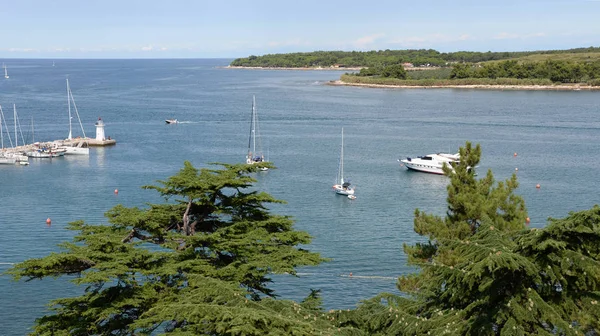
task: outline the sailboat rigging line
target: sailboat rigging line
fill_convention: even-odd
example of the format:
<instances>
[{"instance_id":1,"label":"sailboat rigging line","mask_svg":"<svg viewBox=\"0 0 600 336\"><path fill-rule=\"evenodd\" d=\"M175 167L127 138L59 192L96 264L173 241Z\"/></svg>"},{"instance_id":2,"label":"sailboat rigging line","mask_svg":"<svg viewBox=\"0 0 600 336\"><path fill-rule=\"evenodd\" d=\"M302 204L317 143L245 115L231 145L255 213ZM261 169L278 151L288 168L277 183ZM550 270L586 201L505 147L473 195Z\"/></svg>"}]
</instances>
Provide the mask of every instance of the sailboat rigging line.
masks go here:
<instances>
[{"instance_id":1,"label":"sailboat rigging line","mask_svg":"<svg viewBox=\"0 0 600 336\"><path fill-rule=\"evenodd\" d=\"M86 137L85 132L81 121L75 101L71 91L69 83L68 78L67 79L68 106L69 118L69 139L72 139L72 133L71 118L72 120L71 111L71 101L72 103L81 129L84 140Z\"/></svg>"},{"instance_id":2,"label":"sailboat rigging line","mask_svg":"<svg viewBox=\"0 0 600 336\"><path fill-rule=\"evenodd\" d=\"M14 148L11 136L10 137L10 132L8 129L7 122L6 124L6 119L3 112L1 105L0 106L0 117L4 120L4 124L6 131L6 133L8 137L10 144L11 148Z\"/></svg>"},{"instance_id":3,"label":"sailboat rigging line","mask_svg":"<svg viewBox=\"0 0 600 336\"><path fill-rule=\"evenodd\" d=\"M16 109L16 104L13 104L13 106L15 117L15 122L16 126L15 126L16 128L18 124L18 129L21 136L23 146L24 144L25 146L25 139L23 135L21 126L20 121L17 114ZM18 146L16 145L17 141L15 141L15 147Z\"/></svg>"},{"instance_id":4,"label":"sailboat rigging line","mask_svg":"<svg viewBox=\"0 0 600 336\"><path fill-rule=\"evenodd\" d=\"M248 145L248 151L250 151L252 143L254 128L254 121L255 103L255 96L253 96L253 100L251 112L251 116L250 131ZM255 151L255 147L253 150ZM253 155L256 153L252 153Z\"/></svg>"}]
</instances>

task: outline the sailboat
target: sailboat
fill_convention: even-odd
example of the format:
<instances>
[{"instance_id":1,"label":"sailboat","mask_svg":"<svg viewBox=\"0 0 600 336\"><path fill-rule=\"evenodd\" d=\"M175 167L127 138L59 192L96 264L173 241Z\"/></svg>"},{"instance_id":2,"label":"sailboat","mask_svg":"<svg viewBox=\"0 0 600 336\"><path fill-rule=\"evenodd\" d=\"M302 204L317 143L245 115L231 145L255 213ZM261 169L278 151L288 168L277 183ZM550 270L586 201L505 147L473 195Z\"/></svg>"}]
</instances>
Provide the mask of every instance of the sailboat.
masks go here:
<instances>
[{"instance_id":1,"label":"sailboat","mask_svg":"<svg viewBox=\"0 0 600 336\"><path fill-rule=\"evenodd\" d=\"M70 87L69 81L67 77L66 81L67 85L68 115L69 117L69 131L68 135L67 142L59 148L66 150L65 155L89 155L89 147L87 141L84 141L87 139L85 133ZM72 113L71 104L72 104L80 126L83 137L82 140L78 141L72 137Z\"/></svg>"},{"instance_id":2,"label":"sailboat","mask_svg":"<svg viewBox=\"0 0 600 336\"><path fill-rule=\"evenodd\" d=\"M9 77L9 76L7 72L7 68L5 64L3 63L4 72L4 76L7 80Z\"/></svg>"},{"instance_id":3,"label":"sailboat","mask_svg":"<svg viewBox=\"0 0 600 336\"><path fill-rule=\"evenodd\" d=\"M4 120L7 133L8 135L8 128L6 125L6 119L5 121L4 116L1 105L0 108L0 139L1 145L0 160L0 164L15 164L16 162L16 158L8 156L6 152L5 153L4 142L4 137L2 125L2 121ZM9 139L11 143L11 148L12 146L12 139L11 141L10 136L9 134Z\"/></svg>"},{"instance_id":4,"label":"sailboat","mask_svg":"<svg viewBox=\"0 0 600 336\"><path fill-rule=\"evenodd\" d=\"M246 164L253 164L266 162L264 156L262 152L260 138L258 123L258 118L256 110L255 96L253 96L252 110L251 117L251 123L249 139L248 146L248 152L246 158ZM263 167L259 169L265 171L269 168Z\"/></svg>"},{"instance_id":5,"label":"sailboat","mask_svg":"<svg viewBox=\"0 0 600 336\"><path fill-rule=\"evenodd\" d=\"M0 119L3 119L6 130L12 149L7 151L5 150L4 145L3 138L2 125L0 121L0 138L2 138L2 152L0 156L0 163L5 164L12 164L17 163L21 165L27 165L29 164L27 156L18 151L18 137L17 128L18 126L20 131L20 124L19 124L16 110L16 106L17 105L13 104L15 133L15 142L13 147L13 144L1 106L0 107ZM23 140L22 131L21 136Z\"/></svg>"},{"instance_id":6,"label":"sailboat","mask_svg":"<svg viewBox=\"0 0 600 336\"><path fill-rule=\"evenodd\" d=\"M336 193L337 194L346 196L351 199L355 199L354 193L355 191L353 186L351 186L350 180L344 178L344 162L343 158L344 152L344 132L342 127L342 139L340 159L339 163L338 174L333 188Z\"/></svg>"}]
</instances>

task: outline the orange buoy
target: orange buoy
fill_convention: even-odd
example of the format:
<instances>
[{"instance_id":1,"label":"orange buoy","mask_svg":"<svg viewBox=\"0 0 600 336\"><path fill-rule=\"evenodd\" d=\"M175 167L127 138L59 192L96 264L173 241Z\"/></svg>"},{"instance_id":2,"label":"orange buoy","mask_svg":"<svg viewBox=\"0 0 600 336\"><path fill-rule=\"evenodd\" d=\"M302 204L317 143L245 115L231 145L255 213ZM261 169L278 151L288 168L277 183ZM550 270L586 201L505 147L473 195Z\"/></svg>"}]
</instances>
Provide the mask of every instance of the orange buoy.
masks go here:
<instances>
[{"instance_id":1,"label":"orange buoy","mask_svg":"<svg viewBox=\"0 0 600 336\"><path fill-rule=\"evenodd\" d=\"M119 190L118 192L118 189L115 189L114 192L116 194L118 194Z\"/></svg>"},{"instance_id":2,"label":"orange buoy","mask_svg":"<svg viewBox=\"0 0 600 336\"><path fill-rule=\"evenodd\" d=\"M537 184L536 187L538 189L542 188L541 187L540 184Z\"/></svg>"},{"instance_id":3,"label":"orange buoy","mask_svg":"<svg viewBox=\"0 0 600 336\"><path fill-rule=\"evenodd\" d=\"M51 219L49 218L46 219L46 224L49 225L51 225Z\"/></svg>"},{"instance_id":4,"label":"orange buoy","mask_svg":"<svg viewBox=\"0 0 600 336\"><path fill-rule=\"evenodd\" d=\"M530 224L530 219L528 216L526 219L526 224Z\"/></svg>"},{"instance_id":5,"label":"orange buoy","mask_svg":"<svg viewBox=\"0 0 600 336\"><path fill-rule=\"evenodd\" d=\"M518 168L515 168L515 171L518 171Z\"/></svg>"},{"instance_id":6,"label":"orange buoy","mask_svg":"<svg viewBox=\"0 0 600 336\"><path fill-rule=\"evenodd\" d=\"M517 155L516 151L513 156L516 157Z\"/></svg>"}]
</instances>

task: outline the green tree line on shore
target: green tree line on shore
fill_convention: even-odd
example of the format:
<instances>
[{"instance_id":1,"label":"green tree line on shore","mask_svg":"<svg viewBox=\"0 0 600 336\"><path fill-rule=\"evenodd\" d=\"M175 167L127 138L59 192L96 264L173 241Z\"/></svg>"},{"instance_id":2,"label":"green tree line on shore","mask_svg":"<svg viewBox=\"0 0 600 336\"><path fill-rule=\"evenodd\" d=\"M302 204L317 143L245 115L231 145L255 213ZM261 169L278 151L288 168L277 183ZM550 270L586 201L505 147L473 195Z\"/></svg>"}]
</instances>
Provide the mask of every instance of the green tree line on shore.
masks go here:
<instances>
[{"instance_id":1,"label":"green tree line on shore","mask_svg":"<svg viewBox=\"0 0 600 336\"><path fill-rule=\"evenodd\" d=\"M89 224L79 221L70 224L69 229L79 232L72 242L60 244L62 251L14 265L8 272L18 281L67 276L74 283L86 287L81 296L53 300L52 313L38 319L32 333L38 335L353 335L599 335L600 328L600 206L574 213L563 219L551 219L544 229L527 228L527 212L524 200L515 194L518 184L516 174L504 181L496 181L491 171L479 178L476 171L481 155L481 147L468 142L460 149L461 161L453 168L443 167L449 179L446 217L414 211L414 231L425 238L414 245L403 245L409 261L419 272L401 276L397 284L402 295L384 293L358 304L355 309L325 311L318 288L311 290L301 302L279 299L269 287L272 273L296 274L296 268L327 261L318 254L306 250L311 238L308 233L295 230L291 217L269 213L267 204L283 202L253 188L259 165L221 165L221 169L196 169L188 161L176 175L145 188L159 192L165 199L165 203L151 204L144 208L117 206L107 212L109 225Z\"/></svg>"},{"instance_id":2,"label":"green tree line on shore","mask_svg":"<svg viewBox=\"0 0 600 336\"><path fill-rule=\"evenodd\" d=\"M505 78L536 79L547 78L554 82L565 83L579 83L600 78L600 60L593 62L587 63L559 60L549 60L541 62L525 62L521 63L516 61L506 60L508 61L486 63L481 65L476 65L469 63L463 63L455 64L449 78Z\"/></svg>"},{"instance_id":3,"label":"green tree line on shore","mask_svg":"<svg viewBox=\"0 0 600 336\"><path fill-rule=\"evenodd\" d=\"M464 51L443 53L432 49L386 50L360 51L322 51L276 54L269 54L261 56L252 55L244 58L238 58L231 62L230 66L267 67L290 67L294 68L311 67L327 67L338 65L349 67L366 67L385 66L404 63L411 63L415 66L448 66L455 62L461 62L474 63L501 60L537 54L587 53L592 52L600 52L600 47L591 47L562 50L529 51L513 52L480 52Z\"/></svg>"},{"instance_id":4,"label":"green tree line on shore","mask_svg":"<svg viewBox=\"0 0 600 336\"><path fill-rule=\"evenodd\" d=\"M548 79L555 83L588 83L596 85L600 83L600 60L589 62L578 62L562 60L549 60L538 62L520 62L513 60L504 60L506 61L490 62L481 64L467 63L454 63L450 72L445 71L427 70L440 75L437 79L489 78L490 79L506 78L525 79ZM417 74L426 71L404 71L396 65L391 65L387 66L378 66L361 69L355 76L406 79L418 79L410 77L413 73Z\"/></svg>"}]
</instances>

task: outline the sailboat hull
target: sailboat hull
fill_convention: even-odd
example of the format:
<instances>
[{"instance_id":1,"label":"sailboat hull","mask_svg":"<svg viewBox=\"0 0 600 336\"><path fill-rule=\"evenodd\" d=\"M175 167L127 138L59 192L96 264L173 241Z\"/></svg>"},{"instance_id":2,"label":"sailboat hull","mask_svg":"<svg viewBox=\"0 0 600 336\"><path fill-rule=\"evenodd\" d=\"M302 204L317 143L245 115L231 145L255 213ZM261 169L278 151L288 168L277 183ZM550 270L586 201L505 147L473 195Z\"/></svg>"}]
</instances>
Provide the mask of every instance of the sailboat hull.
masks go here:
<instances>
[{"instance_id":1,"label":"sailboat hull","mask_svg":"<svg viewBox=\"0 0 600 336\"><path fill-rule=\"evenodd\" d=\"M333 188L336 194L348 196L349 195L354 195L354 189L350 188L345 188L340 185L334 185Z\"/></svg>"},{"instance_id":2,"label":"sailboat hull","mask_svg":"<svg viewBox=\"0 0 600 336\"><path fill-rule=\"evenodd\" d=\"M65 155L89 155L89 148L75 147L65 146L60 148L65 149Z\"/></svg>"},{"instance_id":3,"label":"sailboat hull","mask_svg":"<svg viewBox=\"0 0 600 336\"><path fill-rule=\"evenodd\" d=\"M16 163L16 159L14 158L0 157L0 164L14 164Z\"/></svg>"}]
</instances>

